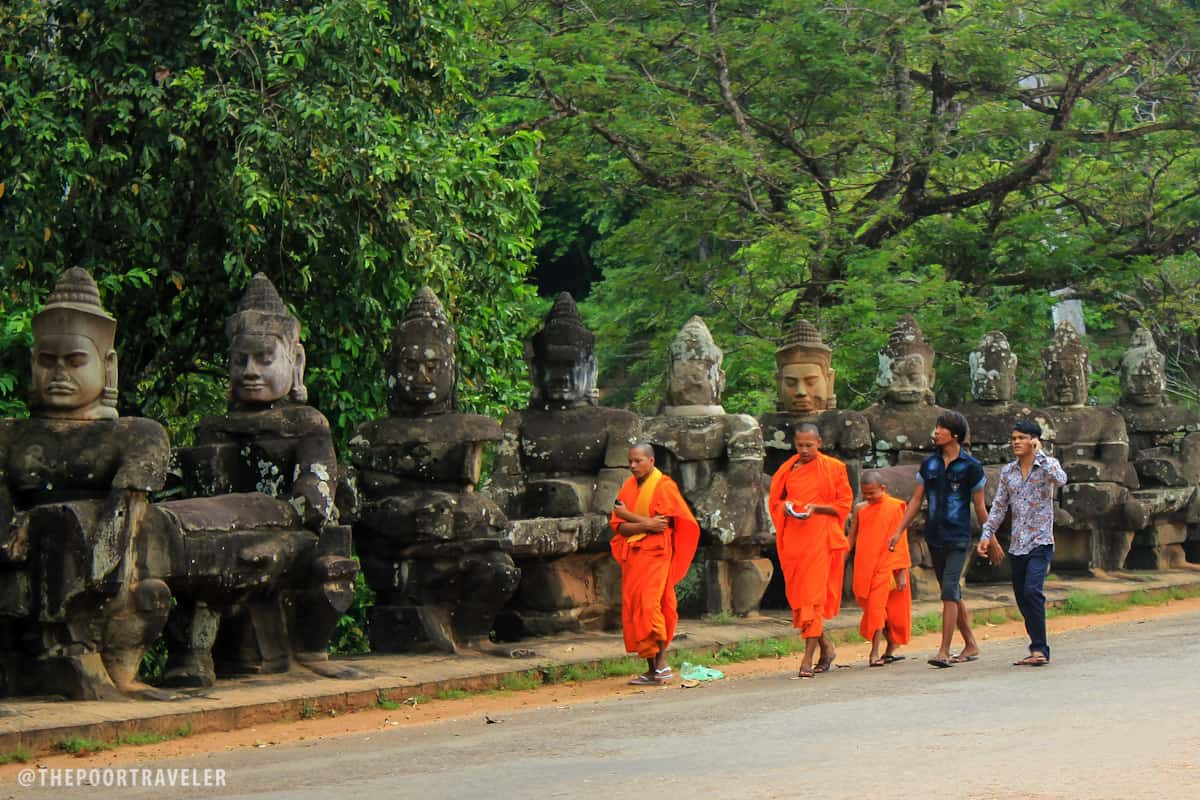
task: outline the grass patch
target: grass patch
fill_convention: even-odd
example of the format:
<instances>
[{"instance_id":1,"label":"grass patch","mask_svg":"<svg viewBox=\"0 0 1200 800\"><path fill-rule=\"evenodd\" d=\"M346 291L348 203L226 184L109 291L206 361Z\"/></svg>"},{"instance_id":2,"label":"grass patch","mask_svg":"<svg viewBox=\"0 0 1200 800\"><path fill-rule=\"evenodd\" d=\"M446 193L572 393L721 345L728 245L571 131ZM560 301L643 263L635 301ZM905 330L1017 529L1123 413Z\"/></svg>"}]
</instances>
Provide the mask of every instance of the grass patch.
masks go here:
<instances>
[{"instance_id":1,"label":"grass patch","mask_svg":"<svg viewBox=\"0 0 1200 800\"><path fill-rule=\"evenodd\" d=\"M473 693L464 689L443 689L436 692L435 697L439 700L457 700L467 698Z\"/></svg>"},{"instance_id":2,"label":"grass patch","mask_svg":"<svg viewBox=\"0 0 1200 800\"><path fill-rule=\"evenodd\" d=\"M4 754L0 754L0 765L4 765L12 763L27 763L32 757L31 753L27 750L19 747L13 752Z\"/></svg>"},{"instance_id":3,"label":"grass patch","mask_svg":"<svg viewBox=\"0 0 1200 800\"><path fill-rule=\"evenodd\" d=\"M540 686L545 682L540 671L536 670L528 670L523 673L504 675L500 679L497 689L511 691L525 691L534 689Z\"/></svg>"},{"instance_id":4,"label":"grass patch","mask_svg":"<svg viewBox=\"0 0 1200 800\"><path fill-rule=\"evenodd\" d=\"M417 695L408 697L401 700L394 700L389 697L387 692L380 689L377 693L376 707L385 710L395 710L404 705L415 706L429 702L429 697L423 695Z\"/></svg>"},{"instance_id":5,"label":"grass patch","mask_svg":"<svg viewBox=\"0 0 1200 800\"><path fill-rule=\"evenodd\" d=\"M1046 609L1048 617L1098 614L1111 613L1129 605L1092 592L1080 591L1072 591L1060 605Z\"/></svg>"},{"instance_id":6,"label":"grass patch","mask_svg":"<svg viewBox=\"0 0 1200 800\"><path fill-rule=\"evenodd\" d=\"M72 737L61 741L55 746L58 750L71 754L83 754L111 750L121 746L141 746L160 743L180 738L186 738L192 734L192 729L190 725L184 725L166 733L148 732L135 733L121 736L114 740L99 740L88 737Z\"/></svg>"},{"instance_id":7,"label":"grass patch","mask_svg":"<svg viewBox=\"0 0 1200 800\"><path fill-rule=\"evenodd\" d=\"M913 618L912 625L911 634L915 636L928 633L939 632L942 626L941 614L937 612L932 612Z\"/></svg>"},{"instance_id":8,"label":"grass patch","mask_svg":"<svg viewBox=\"0 0 1200 800\"><path fill-rule=\"evenodd\" d=\"M701 618L703 622L718 624L731 624L736 622L738 618L730 611L723 611L718 613L705 615Z\"/></svg>"},{"instance_id":9,"label":"grass patch","mask_svg":"<svg viewBox=\"0 0 1200 800\"><path fill-rule=\"evenodd\" d=\"M302 705L298 715L301 720L306 720L315 718L317 713L317 707L312 701L305 701Z\"/></svg>"}]
</instances>

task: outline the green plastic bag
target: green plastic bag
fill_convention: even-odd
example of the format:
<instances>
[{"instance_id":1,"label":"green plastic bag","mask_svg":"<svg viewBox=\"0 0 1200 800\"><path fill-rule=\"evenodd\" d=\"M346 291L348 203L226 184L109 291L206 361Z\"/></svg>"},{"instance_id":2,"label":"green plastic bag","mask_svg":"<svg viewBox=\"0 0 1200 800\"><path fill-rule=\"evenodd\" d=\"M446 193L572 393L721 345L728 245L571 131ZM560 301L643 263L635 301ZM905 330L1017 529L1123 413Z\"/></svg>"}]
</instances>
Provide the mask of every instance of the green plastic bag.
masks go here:
<instances>
[{"instance_id":1,"label":"green plastic bag","mask_svg":"<svg viewBox=\"0 0 1200 800\"><path fill-rule=\"evenodd\" d=\"M725 677L724 673L718 670L695 664L688 662L684 662L681 666L681 677L685 680L708 681L723 679Z\"/></svg>"}]
</instances>

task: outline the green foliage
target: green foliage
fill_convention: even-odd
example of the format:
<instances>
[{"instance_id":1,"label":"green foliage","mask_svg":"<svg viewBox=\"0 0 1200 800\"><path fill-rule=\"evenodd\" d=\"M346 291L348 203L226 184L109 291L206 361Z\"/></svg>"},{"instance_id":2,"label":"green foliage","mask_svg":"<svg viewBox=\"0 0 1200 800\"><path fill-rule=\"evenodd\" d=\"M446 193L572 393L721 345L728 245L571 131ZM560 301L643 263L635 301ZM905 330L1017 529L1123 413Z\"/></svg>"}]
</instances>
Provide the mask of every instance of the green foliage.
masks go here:
<instances>
[{"instance_id":1,"label":"green foliage","mask_svg":"<svg viewBox=\"0 0 1200 800\"><path fill-rule=\"evenodd\" d=\"M370 652L368 613L375 603L375 594L366 581L361 571L356 575L354 588L355 594L354 601L349 609L339 620L330 641L329 651L331 655L339 656L352 655L363 655Z\"/></svg>"},{"instance_id":2,"label":"green foliage","mask_svg":"<svg viewBox=\"0 0 1200 800\"><path fill-rule=\"evenodd\" d=\"M57 743L56 749L74 755L79 755L110 750L126 745L141 746L160 743L191 736L193 731L189 724L185 724L165 733L151 732L137 732L120 736L111 740L100 740L89 737L69 737Z\"/></svg>"},{"instance_id":3,"label":"green foliage","mask_svg":"<svg viewBox=\"0 0 1200 800\"><path fill-rule=\"evenodd\" d=\"M454 700L463 699L471 696L472 692L464 689L444 689L438 690L435 694L435 698L439 700Z\"/></svg>"},{"instance_id":4,"label":"green foliage","mask_svg":"<svg viewBox=\"0 0 1200 800\"><path fill-rule=\"evenodd\" d=\"M665 344L688 316L699 312L727 352L728 410L755 413L772 407L773 345L789 310L818 321L833 346L841 406L861 407L875 400L875 354L897 316L914 312L939 354L939 401L950 406L967 397L966 354L987 329L1006 331L1020 360L1020 400L1039 400L1040 350L1050 339L1049 290L1069 287L1088 302L1094 325L1094 400L1115 398L1113 340L1123 345L1130 320L1152 326L1163 349L1172 349L1172 390L1195 399L1200 357L1197 329L1200 156L1194 87L1200 68L1179 54L1200 48L1200 14L1194 4L1011 0L924 4L901 0L845 5L784 0L678 3L649 0L597 0L586 4L490 0L485 18L494 46L491 106L510 129L542 130L543 259L586 248L605 275L582 308L598 332L606 400L652 411L662 394Z\"/></svg>"},{"instance_id":5,"label":"green foliage","mask_svg":"<svg viewBox=\"0 0 1200 800\"><path fill-rule=\"evenodd\" d=\"M300 720L308 720L316 717L318 710L316 705L311 701L306 700L302 704L301 708L298 714Z\"/></svg>"},{"instance_id":6,"label":"green foliage","mask_svg":"<svg viewBox=\"0 0 1200 800\"><path fill-rule=\"evenodd\" d=\"M498 686L499 689L507 691L525 691L535 689L544 683L541 671L535 670L528 670L521 673L512 673L501 676Z\"/></svg>"},{"instance_id":7,"label":"green foliage","mask_svg":"<svg viewBox=\"0 0 1200 800\"><path fill-rule=\"evenodd\" d=\"M384 407L382 360L389 330L419 284L432 285L459 327L463 405L490 413L512 405L526 395L520 348L531 290L523 284L537 223L535 134L494 135L475 103L471 69L478 46L471 12L454 0L325 0L300 6L275 0L157 3L152 14L128 0L14 1L0 7L0 236L0 412L17 411L28 378L28 316L65 266L83 266L98 279L108 309L118 318L122 411L165 419L175 442L186 442L196 417L222 408L226 344L221 327L253 272L267 272L304 324L312 401L342 435Z\"/></svg>"},{"instance_id":8,"label":"green foliage","mask_svg":"<svg viewBox=\"0 0 1200 800\"><path fill-rule=\"evenodd\" d=\"M4 765L12 763L26 763L32 758L32 754L26 749L22 747L18 747L17 749L9 753L0 754L0 765Z\"/></svg>"}]
</instances>

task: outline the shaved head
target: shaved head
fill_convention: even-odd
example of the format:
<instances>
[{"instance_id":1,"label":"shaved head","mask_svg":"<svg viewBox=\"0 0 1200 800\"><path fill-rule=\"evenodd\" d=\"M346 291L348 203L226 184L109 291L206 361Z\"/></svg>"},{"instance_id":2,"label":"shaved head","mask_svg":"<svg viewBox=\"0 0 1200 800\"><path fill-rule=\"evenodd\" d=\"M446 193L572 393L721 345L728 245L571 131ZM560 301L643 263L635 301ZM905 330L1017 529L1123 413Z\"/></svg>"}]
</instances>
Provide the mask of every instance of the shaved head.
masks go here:
<instances>
[{"instance_id":1,"label":"shaved head","mask_svg":"<svg viewBox=\"0 0 1200 800\"><path fill-rule=\"evenodd\" d=\"M640 442L631 446L630 451L637 451L647 458L654 458L655 454L653 446L650 443Z\"/></svg>"},{"instance_id":2,"label":"shaved head","mask_svg":"<svg viewBox=\"0 0 1200 800\"><path fill-rule=\"evenodd\" d=\"M821 433L819 428L816 424L806 422L796 425L793 431L793 436L800 433L811 434L821 438Z\"/></svg>"},{"instance_id":3,"label":"shaved head","mask_svg":"<svg viewBox=\"0 0 1200 800\"><path fill-rule=\"evenodd\" d=\"M860 481L860 485L865 485L870 484L882 486L886 486L882 473L877 470L868 470L862 474Z\"/></svg>"}]
</instances>

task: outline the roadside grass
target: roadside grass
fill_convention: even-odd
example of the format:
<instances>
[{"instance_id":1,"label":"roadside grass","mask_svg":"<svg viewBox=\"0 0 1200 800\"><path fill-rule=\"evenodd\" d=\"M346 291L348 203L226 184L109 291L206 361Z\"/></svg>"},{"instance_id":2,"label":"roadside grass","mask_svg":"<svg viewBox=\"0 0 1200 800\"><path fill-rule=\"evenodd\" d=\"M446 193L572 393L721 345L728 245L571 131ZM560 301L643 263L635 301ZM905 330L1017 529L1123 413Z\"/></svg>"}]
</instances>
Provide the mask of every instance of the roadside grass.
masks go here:
<instances>
[{"instance_id":1,"label":"roadside grass","mask_svg":"<svg viewBox=\"0 0 1200 800\"><path fill-rule=\"evenodd\" d=\"M26 763L32 759L32 754L24 748L19 747L10 753L0 754L0 765L6 765L12 763Z\"/></svg>"},{"instance_id":2,"label":"roadside grass","mask_svg":"<svg viewBox=\"0 0 1200 800\"><path fill-rule=\"evenodd\" d=\"M128 745L137 746L156 744L181 738L185 738L192 735L192 727L186 724L166 733L147 732L135 733L121 736L113 740L99 740L87 737L70 737L57 743L56 748L60 751L75 755L82 755L109 750Z\"/></svg>"},{"instance_id":3,"label":"roadside grass","mask_svg":"<svg viewBox=\"0 0 1200 800\"><path fill-rule=\"evenodd\" d=\"M407 705L415 707L430 701L427 695L416 695L407 697L400 700L394 700L390 698L386 690L380 689L377 693L376 707L385 710L397 710L402 706Z\"/></svg>"},{"instance_id":4,"label":"roadside grass","mask_svg":"<svg viewBox=\"0 0 1200 800\"><path fill-rule=\"evenodd\" d=\"M439 700L457 700L469 697L474 693L464 689L443 689L437 691L434 696Z\"/></svg>"}]
</instances>

